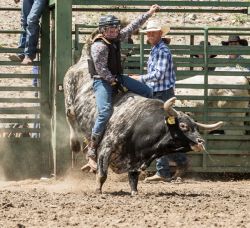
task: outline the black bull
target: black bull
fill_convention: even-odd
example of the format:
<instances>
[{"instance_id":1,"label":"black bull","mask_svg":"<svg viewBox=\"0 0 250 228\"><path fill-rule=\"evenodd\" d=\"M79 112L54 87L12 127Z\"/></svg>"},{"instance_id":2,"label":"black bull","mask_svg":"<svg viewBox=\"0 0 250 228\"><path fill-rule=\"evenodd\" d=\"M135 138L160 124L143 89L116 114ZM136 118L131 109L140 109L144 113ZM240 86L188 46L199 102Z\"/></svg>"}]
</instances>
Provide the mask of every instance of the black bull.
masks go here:
<instances>
[{"instance_id":1,"label":"black bull","mask_svg":"<svg viewBox=\"0 0 250 228\"><path fill-rule=\"evenodd\" d=\"M218 128L223 124L220 122L213 125L205 125L196 123L187 115L181 112L177 112L172 108L175 98L171 99L164 104L163 101L144 98L128 92L127 94L117 97L114 102L114 110L106 129L105 133L98 149L97 193L102 191L102 186L106 179L109 165L114 172L119 173L128 172L130 186L132 195L137 193L138 178L140 171L146 169L154 159L164 155L177 152L200 151L204 149L204 142L197 129L198 125L204 129L209 130L213 130ZM84 136L89 139L96 114L95 98L92 89L92 81L88 75L86 62L83 56L78 63L70 68L65 77L64 82L65 99L67 120L70 128L70 144L73 152L79 152L81 149L80 137Z\"/></svg>"}]
</instances>

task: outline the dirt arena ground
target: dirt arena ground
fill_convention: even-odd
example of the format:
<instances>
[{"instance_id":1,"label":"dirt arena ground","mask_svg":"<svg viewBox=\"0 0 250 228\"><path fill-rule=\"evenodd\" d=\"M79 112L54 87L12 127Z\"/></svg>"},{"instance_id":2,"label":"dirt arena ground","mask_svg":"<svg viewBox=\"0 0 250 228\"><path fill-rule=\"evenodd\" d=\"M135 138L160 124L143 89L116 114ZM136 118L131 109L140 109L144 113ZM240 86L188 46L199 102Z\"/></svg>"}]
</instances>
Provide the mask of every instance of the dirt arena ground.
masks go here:
<instances>
[{"instance_id":1,"label":"dirt arena ground","mask_svg":"<svg viewBox=\"0 0 250 228\"><path fill-rule=\"evenodd\" d=\"M17 227L21 228L40 227L48 228L65 227L79 227L83 228L96 227L124 227L128 228L163 227L199 228L216 227L236 228L234 227L250 228L250 177L246 180L207 180L190 177L179 183L162 183L152 184L139 182L139 196L131 197L128 182L112 173L104 186L104 191L102 195L94 194L95 184L94 174L83 174L79 171L60 179L25 180L16 182L11 181L0 181L0 228L8 228ZM250 20L240 15L220 14L211 15L203 14L173 14L164 17L159 13L158 19L172 26L220 26L229 25L250 27ZM12 12L3 11L0 16L2 30L20 29L20 12L16 11ZM73 12L72 23L81 23L86 22L92 24L97 22L101 13L81 13ZM19 39L19 34L1 34L0 46L7 48L16 47ZM31 73L31 68L1 67L1 73ZM22 83L31 85L31 81L17 80L6 80L0 79L1 86L18 85ZM16 5L13 0L0 1L0 7L21 7ZM210 38L212 44L218 45L228 37L219 37ZM175 40L171 43L186 44L190 41L183 36ZM1 61L8 61L8 55L4 53L0 55ZM1 99L7 96L5 91L0 95ZM132 14L130 20L138 14ZM16 173L21 171L16 168Z\"/></svg>"},{"instance_id":2,"label":"dirt arena ground","mask_svg":"<svg viewBox=\"0 0 250 228\"><path fill-rule=\"evenodd\" d=\"M115 175L111 174L104 186L104 191L102 195L96 195L94 192L95 182L93 174L83 174L77 171L77 173L58 180L53 179L37 180L28 180L16 182L0 182L0 227L17 227L21 228L28 227L228 227L250 227L250 219L249 215L250 207L250 180L241 180L237 181L233 180L221 181L201 180L192 178L184 179L184 181L179 183L163 183L152 184L139 182L139 195L135 197L130 197L128 182Z\"/></svg>"}]
</instances>

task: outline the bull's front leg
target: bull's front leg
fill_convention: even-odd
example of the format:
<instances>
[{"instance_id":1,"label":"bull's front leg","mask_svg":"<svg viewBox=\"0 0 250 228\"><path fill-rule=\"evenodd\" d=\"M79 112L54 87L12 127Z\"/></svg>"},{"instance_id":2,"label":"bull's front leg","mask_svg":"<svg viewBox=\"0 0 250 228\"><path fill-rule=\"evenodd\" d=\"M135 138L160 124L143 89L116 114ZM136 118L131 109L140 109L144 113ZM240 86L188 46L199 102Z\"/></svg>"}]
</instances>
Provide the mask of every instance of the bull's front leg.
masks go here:
<instances>
[{"instance_id":1,"label":"bull's front leg","mask_svg":"<svg viewBox=\"0 0 250 228\"><path fill-rule=\"evenodd\" d=\"M137 185L138 185L138 181L140 172L138 171L129 171L128 174L129 182L131 189L131 195L133 196L138 194Z\"/></svg>"}]
</instances>

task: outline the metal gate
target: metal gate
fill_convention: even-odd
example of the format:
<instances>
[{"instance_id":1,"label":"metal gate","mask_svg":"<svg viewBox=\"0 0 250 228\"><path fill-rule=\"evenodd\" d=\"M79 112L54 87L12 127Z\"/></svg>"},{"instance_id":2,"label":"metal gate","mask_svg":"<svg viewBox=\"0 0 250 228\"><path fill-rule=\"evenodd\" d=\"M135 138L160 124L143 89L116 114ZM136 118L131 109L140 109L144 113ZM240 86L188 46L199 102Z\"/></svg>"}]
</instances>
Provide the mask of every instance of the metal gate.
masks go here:
<instances>
[{"instance_id":1,"label":"metal gate","mask_svg":"<svg viewBox=\"0 0 250 228\"><path fill-rule=\"evenodd\" d=\"M0 47L0 137L0 159L1 175L3 172L3 178L18 180L19 179L35 177L40 177L43 175L49 175L52 167L51 160L50 135L50 111L48 98L49 84L49 74L46 68L50 69L44 60L45 52L41 53L41 48L46 47L46 38L41 41L37 59L32 66L23 66L20 62L10 61L9 56L21 52L21 49L10 47L8 43L3 43ZM13 41L15 40L18 42L21 31L14 30L14 28L5 28L0 30L0 40L6 40L6 37ZM0 12L9 11L16 15L17 20L20 20L20 9L16 8L1 8ZM43 26L43 31L45 31Z\"/></svg>"}]
</instances>

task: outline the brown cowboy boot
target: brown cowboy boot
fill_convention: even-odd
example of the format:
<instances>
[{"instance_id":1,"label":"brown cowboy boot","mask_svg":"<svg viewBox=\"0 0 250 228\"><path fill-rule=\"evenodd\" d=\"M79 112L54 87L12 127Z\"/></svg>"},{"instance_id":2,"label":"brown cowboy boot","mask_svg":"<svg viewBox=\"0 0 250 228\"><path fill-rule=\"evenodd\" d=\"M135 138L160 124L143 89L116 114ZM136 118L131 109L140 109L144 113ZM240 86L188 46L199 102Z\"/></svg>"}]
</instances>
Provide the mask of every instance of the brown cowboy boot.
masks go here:
<instances>
[{"instance_id":1,"label":"brown cowboy boot","mask_svg":"<svg viewBox=\"0 0 250 228\"><path fill-rule=\"evenodd\" d=\"M100 141L101 137L97 135L92 135L91 138L90 142L88 146L87 156L88 162L88 163L81 168L82 171L87 170L89 170L91 172L96 172L97 168L97 156L96 151Z\"/></svg>"}]
</instances>

